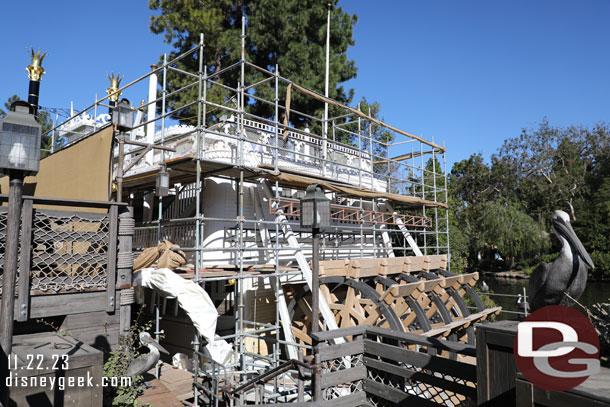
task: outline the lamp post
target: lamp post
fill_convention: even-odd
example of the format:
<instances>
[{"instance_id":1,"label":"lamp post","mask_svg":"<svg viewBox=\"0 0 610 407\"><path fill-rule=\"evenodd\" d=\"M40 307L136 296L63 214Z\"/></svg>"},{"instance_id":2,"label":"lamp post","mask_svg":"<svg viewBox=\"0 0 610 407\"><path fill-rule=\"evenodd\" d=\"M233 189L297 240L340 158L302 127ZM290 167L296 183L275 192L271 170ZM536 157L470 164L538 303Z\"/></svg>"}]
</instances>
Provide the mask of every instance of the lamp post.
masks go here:
<instances>
[{"instance_id":1,"label":"lamp post","mask_svg":"<svg viewBox=\"0 0 610 407\"><path fill-rule=\"evenodd\" d=\"M26 69L30 81L29 86L28 102L18 101L12 104L9 112L0 122L0 171L9 176L9 188L8 211L4 269L2 280L2 295L0 313L0 339L2 372L6 378L8 374L8 358L12 350L13 325L14 321L14 294L16 282L19 241L19 232L21 221L22 197L23 181L26 175L35 175L39 171L41 140L41 126L35 121L38 108L39 85L42 76L45 72L42 66L43 59L47 54L41 54L40 49L36 54L32 48L31 53L31 63ZM0 405L7 407L9 399L9 389L4 382L0 384L1 395Z\"/></svg>"},{"instance_id":2,"label":"lamp post","mask_svg":"<svg viewBox=\"0 0 610 407\"><path fill-rule=\"evenodd\" d=\"M319 234L320 230L330 226L330 201L327 199L321 186L317 184L313 184L307 187L305 196L301 201L301 228L312 228L312 285L311 290L312 294L311 309L312 307L311 329L311 333L319 332ZM321 401L320 368L316 360L313 383L314 393L314 401ZM313 339L314 353L317 349L317 342Z\"/></svg>"},{"instance_id":3,"label":"lamp post","mask_svg":"<svg viewBox=\"0 0 610 407\"><path fill-rule=\"evenodd\" d=\"M9 176L9 195L4 270L2 281L2 295L0 313L0 343L3 352L1 361L4 378L8 373L8 358L12 350L12 342L13 334L15 291L21 218L23 180L26 175L35 175L39 169L41 138L41 126L36 122L32 107L29 102L19 101L12 104L10 111L5 118L0 119L0 170ZM0 386L3 390L0 399L1 406L8 406L9 390L2 382Z\"/></svg>"},{"instance_id":4,"label":"lamp post","mask_svg":"<svg viewBox=\"0 0 610 407\"><path fill-rule=\"evenodd\" d=\"M125 132L132 130L133 126L133 110L131 107L130 102L126 99L122 99L117 105L113 107L112 116L112 121L115 131L119 132L118 138L119 148L119 154L117 168L117 174L116 178L117 182L117 202L122 202L123 167L124 155L124 142Z\"/></svg>"}]
</instances>

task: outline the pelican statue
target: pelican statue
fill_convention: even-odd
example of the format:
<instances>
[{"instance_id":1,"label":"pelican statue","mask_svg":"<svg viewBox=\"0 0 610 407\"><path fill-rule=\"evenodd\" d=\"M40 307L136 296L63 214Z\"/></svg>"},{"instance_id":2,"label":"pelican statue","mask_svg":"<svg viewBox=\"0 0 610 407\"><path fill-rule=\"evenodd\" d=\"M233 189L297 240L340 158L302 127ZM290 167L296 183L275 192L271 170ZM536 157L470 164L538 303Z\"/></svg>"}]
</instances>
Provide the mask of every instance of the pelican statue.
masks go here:
<instances>
[{"instance_id":1,"label":"pelican statue","mask_svg":"<svg viewBox=\"0 0 610 407\"><path fill-rule=\"evenodd\" d=\"M127 376L142 375L156 365L160 358L160 351L169 354L167 350L154 340L148 332L140 332L139 337L140 341L143 346L147 346L151 352L139 356L130 362L126 374Z\"/></svg>"},{"instance_id":2,"label":"pelican statue","mask_svg":"<svg viewBox=\"0 0 610 407\"><path fill-rule=\"evenodd\" d=\"M585 288L588 274L587 268L594 268L593 262L573 230L571 226L568 214L560 210L555 210L552 220L555 234L562 243L562 248L558 258L551 263L543 263L535 269L529 281L530 305L533 311L548 305L571 305L574 303L566 294L576 300L581 296Z\"/></svg>"}]
</instances>

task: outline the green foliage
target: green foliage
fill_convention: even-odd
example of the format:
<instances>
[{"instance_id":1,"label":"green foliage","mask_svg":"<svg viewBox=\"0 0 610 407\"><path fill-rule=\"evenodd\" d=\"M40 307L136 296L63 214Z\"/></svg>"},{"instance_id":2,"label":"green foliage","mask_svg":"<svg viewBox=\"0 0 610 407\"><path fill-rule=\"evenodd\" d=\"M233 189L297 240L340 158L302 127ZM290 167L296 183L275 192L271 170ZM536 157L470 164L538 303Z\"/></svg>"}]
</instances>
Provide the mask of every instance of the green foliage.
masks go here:
<instances>
[{"instance_id":1,"label":"green foliage","mask_svg":"<svg viewBox=\"0 0 610 407\"><path fill-rule=\"evenodd\" d=\"M120 335L118 344L115 351L111 352L109 357L104 365L103 371L104 377L125 377L129 363L139 355L138 351L140 347L139 336L140 333L151 329L153 323L150 321L140 325L139 322L143 308L143 305L128 335ZM131 386L104 387L104 406L132 407L136 407L142 404L137 403L137 397L143 392L142 385L144 380L142 376L132 376Z\"/></svg>"},{"instance_id":2,"label":"green foliage","mask_svg":"<svg viewBox=\"0 0 610 407\"><path fill-rule=\"evenodd\" d=\"M281 75L301 85L319 92L324 93L325 52L327 17L327 4L331 3L330 61L329 96L341 102L348 103L353 95L353 90L347 90L340 84L356 76L356 68L354 62L348 59L346 52L349 46L353 45L352 28L357 20L356 16L347 13L337 6L338 0L327 1L305 0L241 0L237 2L225 0L149 0L149 7L160 13L151 18L151 32L164 35L165 42L173 47L174 51L167 57L171 59L197 45L200 40L200 33L204 33L205 47L203 64L210 74L221 70L238 61L240 57L241 16L245 14L247 21L245 44L245 59L272 72L278 64ZM318 117L322 116L323 104L292 91L291 108ZM215 84L208 89L207 99L219 104L227 104L234 93ZM196 100L198 90L196 86L168 100L169 107L175 109ZM246 102L249 111L261 117L270 117L274 115L273 107L250 97ZM180 88L192 82L192 78L170 72L168 78L170 92ZM275 98L275 88L270 85L255 88L250 94L270 100ZM190 57L177 62L177 67L190 72L198 72L199 60ZM234 88L238 85L238 69L224 74L218 81L224 85ZM174 113L175 117L187 123L196 115L197 105ZM255 83L263 79L262 73L252 69L246 69L246 85ZM291 115L290 120L294 125L303 126L311 120L303 116ZM283 101L286 88L283 84L278 91ZM214 120L217 111L210 113L210 120Z\"/></svg>"},{"instance_id":3,"label":"green foliage","mask_svg":"<svg viewBox=\"0 0 610 407\"><path fill-rule=\"evenodd\" d=\"M610 252L595 251L589 254L596 268L593 271L593 276L597 278L610 278Z\"/></svg>"},{"instance_id":4,"label":"green foliage","mask_svg":"<svg viewBox=\"0 0 610 407\"><path fill-rule=\"evenodd\" d=\"M514 264L514 260L526 257L535 257L549 247L550 242L542 227L516 204L496 200L482 204L481 216L477 222L480 229L480 243L482 247L494 249L505 256Z\"/></svg>"},{"instance_id":5,"label":"green foliage","mask_svg":"<svg viewBox=\"0 0 610 407\"><path fill-rule=\"evenodd\" d=\"M553 233L551 219L554 210L561 209L570 214L574 229L595 263L594 277L610 278L610 128L602 122L590 128L575 126L564 128L552 127L545 118L535 130L524 129L519 137L506 140L498 154L493 156L488 165L480 154L474 154L467 159L455 163L449 177L449 189L452 259L467 257L467 265L472 268L522 268L524 273L531 273L541 262L551 262L557 257L557 247L551 248L549 236ZM501 262L493 260L493 254L498 254L505 260ZM483 261L477 260L480 253Z\"/></svg>"}]
</instances>

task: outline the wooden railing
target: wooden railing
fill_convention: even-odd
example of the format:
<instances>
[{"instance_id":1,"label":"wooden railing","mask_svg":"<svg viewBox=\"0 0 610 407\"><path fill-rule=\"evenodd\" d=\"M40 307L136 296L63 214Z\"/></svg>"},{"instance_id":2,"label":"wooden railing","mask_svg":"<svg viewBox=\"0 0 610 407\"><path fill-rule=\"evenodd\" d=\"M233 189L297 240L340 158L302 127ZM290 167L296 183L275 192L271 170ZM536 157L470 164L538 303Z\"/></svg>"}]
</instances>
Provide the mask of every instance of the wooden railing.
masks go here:
<instances>
[{"instance_id":1,"label":"wooden railing","mask_svg":"<svg viewBox=\"0 0 610 407\"><path fill-rule=\"evenodd\" d=\"M315 378L320 384L321 392L319 401L306 401L300 396L290 403L291 407L301 407L326 406L330 407L385 406L444 406L451 407L476 405L476 349L471 345L368 326L359 326L311 334L317 342L314 366L303 365L309 368L320 367L320 373L315 373ZM226 392L231 402L237 394L264 388L264 384L287 370L294 361L289 361L278 367L265 372ZM263 394L256 394L256 405L284 405L280 399L266 400ZM313 385L308 381L305 385L306 398L313 399ZM339 337L347 340L340 344L334 344Z\"/></svg>"},{"instance_id":2,"label":"wooden railing","mask_svg":"<svg viewBox=\"0 0 610 407\"><path fill-rule=\"evenodd\" d=\"M115 311L117 282L117 251L119 228L119 211L127 211L127 205L123 203L46 198L23 196L15 311L15 320L24 321L31 317L68 314L77 311ZM4 250L6 234L7 207L0 207L0 263L4 266ZM0 195L0 203L8 201L7 195ZM62 294L77 294L68 300ZM87 213L85 208L97 210ZM84 308L78 307L81 302Z\"/></svg>"},{"instance_id":3,"label":"wooden railing","mask_svg":"<svg viewBox=\"0 0 610 407\"><path fill-rule=\"evenodd\" d=\"M455 406L476 404L476 348L465 344L367 326L361 326L311 334L318 342L317 362L321 364L322 370L321 376L322 398L334 406L350 401L355 405L374 405ZM349 343L335 345L333 340L340 337L351 339ZM461 355L456 358L448 357L452 355ZM461 360L470 359L470 363Z\"/></svg>"}]
</instances>

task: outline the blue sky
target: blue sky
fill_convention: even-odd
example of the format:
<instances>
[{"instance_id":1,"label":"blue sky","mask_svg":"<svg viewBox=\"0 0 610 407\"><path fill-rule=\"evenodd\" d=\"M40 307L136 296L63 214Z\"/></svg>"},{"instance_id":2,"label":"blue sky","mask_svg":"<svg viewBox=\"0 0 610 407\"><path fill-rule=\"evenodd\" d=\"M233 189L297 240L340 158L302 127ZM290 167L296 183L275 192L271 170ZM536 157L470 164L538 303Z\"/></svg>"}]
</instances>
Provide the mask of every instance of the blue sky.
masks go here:
<instances>
[{"instance_id":1,"label":"blue sky","mask_svg":"<svg viewBox=\"0 0 610 407\"><path fill-rule=\"evenodd\" d=\"M347 52L358 67L358 77L347 84L360 96L381 102L383 117L392 125L447 145L449 164L479 152L488 159L507 137L518 136L523 127L534 127L545 115L553 125L590 124L608 120L610 112L610 2L600 0L576 1L377 1L343 0L340 4L348 12L357 14L359 20L354 29L355 46ZM3 41L0 69L0 103L15 93L27 98L27 77L24 68L29 62L25 48L30 45L50 51L44 65L47 72L41 84L40 105L69 108L72 100L76 109L92 104L96 93L103 95L108 85L106 72L126 73L125 83L145 73L167 48L161 37L151 33L148 27L150 12L145 1L121 1L87 2L67 0L19 2L0 0L0 35Z\"/></svg>"}]
</instances>

